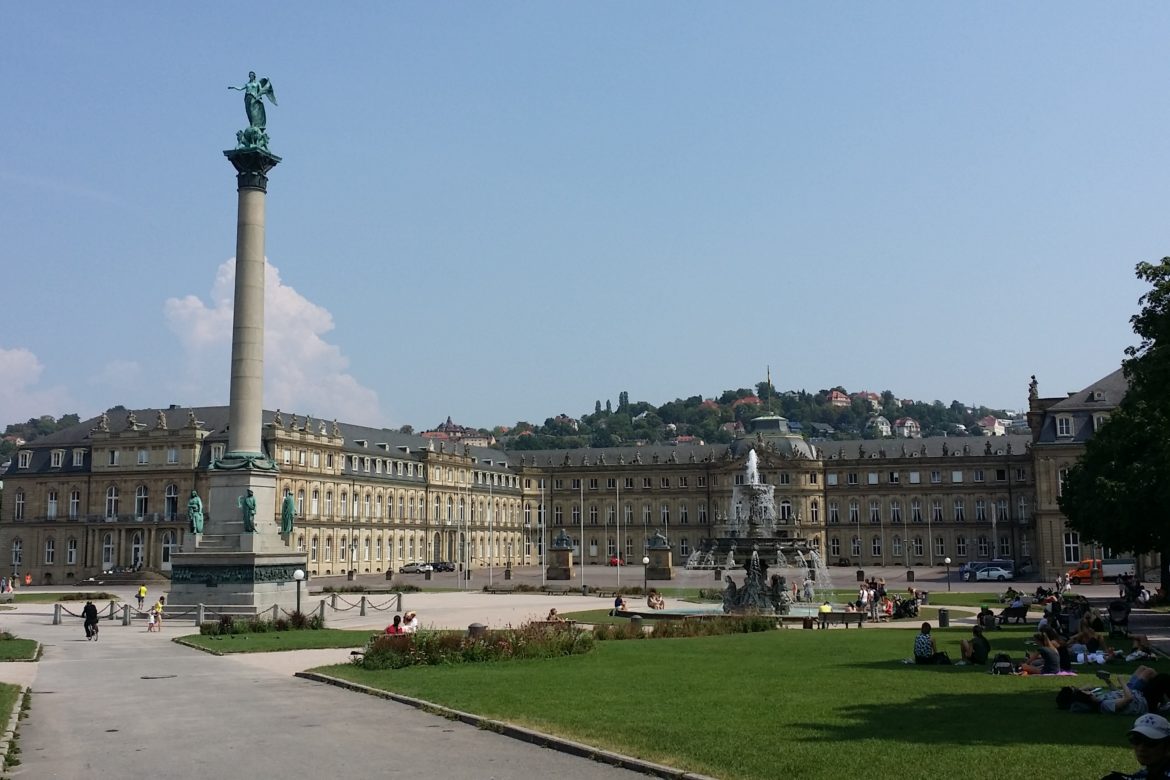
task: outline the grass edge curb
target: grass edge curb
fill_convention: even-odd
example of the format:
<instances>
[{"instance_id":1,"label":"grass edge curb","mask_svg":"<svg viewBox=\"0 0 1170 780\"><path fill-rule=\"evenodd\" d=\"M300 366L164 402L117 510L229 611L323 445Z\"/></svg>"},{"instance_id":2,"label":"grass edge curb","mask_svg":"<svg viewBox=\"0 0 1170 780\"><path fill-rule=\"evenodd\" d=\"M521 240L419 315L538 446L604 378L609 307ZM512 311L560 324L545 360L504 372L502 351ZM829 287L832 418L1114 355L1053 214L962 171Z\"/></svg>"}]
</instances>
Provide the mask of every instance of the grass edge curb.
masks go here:
<instances>
[{"instance_id":1,"label":"grass edge curb","mask_svg":"<svg viewBox=\"0 0 1170 780\"><path fill-rule=\"evenodd\" d=\"M311 671L295 672L295 677L326 684L408 705L421 710L538 746L605 764L635 771L662 778L673 778L679 780L718 780L713 777L678 769L610 751L545 733L442 706L434 703Z\"/></svg>"},{"instance_id":2,"label":"grass edge curb","mask_svg":"<svg viewBox=\"0 0 1170 780\"><path fill-rule=\"evenodd\" d=\"M221 657L225 656L228 654L211 649L186 640L185 637L174 637L171 641L182 646L197 650L198 651Z\"/></svg>"},{"instance_id":3,"label":"grass edge curb","mask_svg":"<svg viewBox=\"0 0 1170 780\"><path fill-rule=\"evenodd\" d=\"M12 753L13 746L18 738L18 732L21 718L27 702L31 702L31 687L23 687L17 695L4 732L0 736L0 769L6 773L9 769L19 764L9 764L9 760Z\"/></svg>"}]
</instances>

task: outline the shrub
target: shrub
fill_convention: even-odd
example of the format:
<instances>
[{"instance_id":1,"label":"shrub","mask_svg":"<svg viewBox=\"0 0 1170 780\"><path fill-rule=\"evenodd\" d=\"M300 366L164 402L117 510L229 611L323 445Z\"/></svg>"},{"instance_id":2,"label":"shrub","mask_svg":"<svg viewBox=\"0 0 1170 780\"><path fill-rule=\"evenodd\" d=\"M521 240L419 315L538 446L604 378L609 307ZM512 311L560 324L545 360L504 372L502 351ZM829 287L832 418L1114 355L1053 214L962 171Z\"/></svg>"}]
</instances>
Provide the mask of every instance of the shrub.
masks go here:
<instances>
[{"instance_id":1,"label":"shrub","mask_svg":"<svg viewBox=\"0 0 1170 780\"><path fill-rule=\"evenodd\" d=\"M200 634L207 636L218 636L221 632L221 624L218 622L205 622L200 624Z\"/></svg>"},{"instance_id":2,"label":"shrub","mask_svg":"<svg viewBox=\"0 0 1170 780\"><path fill-rule=\"evenodd\" d=\"M740 633L752 633L772 630L778 627L775 617L760 616L733 616L702 620L660 620L655 622L652 632L646 633L633 622L611 625L597 625L594 629L594 637L599 640L677 638L722 635Z\"/></svg>"},{"instance_id":3,"label":"shrub","mask_svg":"<svg viewBox=\"0 0 1170 780\"><path fill-rule=\"evenodd\" d=\"M305 626L309 630L319 630L324 628L324 620L320 614L314 614L313 616L309 617Z\"/></svg>"},{"instance_id":4,"label":"shrub","mask_svg":"<svg viewBox=\"0 0 1170 780\"><path fill-rule=\"evenodd\" d=\"M234 633L235 618L231 614L221 615L219 622L219 634L224 635L229 635Z\"/></svg>"},{"instance_id":5,"label":"shrub","mask_svg":"<svg viewBox=\"0 0 1170 780\"><path fill-rule=\"evenodd\" d=\"M475 638L456 632L421 631L413 634L397 635L383 635L375 638L362 657L354 659L354 664L370 670L402 668L413 665L438 665L487 662L526 658L549 658L588 652L592 648L593 636L570 627L528 623L518 628L510 628L489 632Z\"/></svg>"},{"instance_id":6,"label":"shrub","mask_svg":"<svg viewBox=\"0 0 1170 780\"><path fill-rule=\"evenodd\" d=\"M292 629L297 630L302 630L307 627L308 617L303 613L299 611L294 611L289 618L289 624Z\"/></svg>"},{"instance_id":7,"label":"shrub","mask_svg":"<svg viewBox=\"0 0 1170 780\"><path fill-rule=\"evenodd\" d=\"M273 630L279 632L284 632L290 630L290 620L284 617L280 617L273 621Z\"/></svg>"}]
</instances>

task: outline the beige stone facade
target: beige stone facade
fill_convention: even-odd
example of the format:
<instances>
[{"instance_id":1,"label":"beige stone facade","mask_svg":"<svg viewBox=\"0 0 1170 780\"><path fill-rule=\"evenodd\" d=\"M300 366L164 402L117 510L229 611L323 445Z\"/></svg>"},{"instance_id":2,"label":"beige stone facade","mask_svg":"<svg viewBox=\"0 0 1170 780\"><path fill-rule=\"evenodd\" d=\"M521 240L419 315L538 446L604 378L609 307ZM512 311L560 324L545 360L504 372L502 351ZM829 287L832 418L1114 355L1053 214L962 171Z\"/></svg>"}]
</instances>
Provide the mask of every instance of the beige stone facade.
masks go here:
<instances>
[{"instance_id":1,"label":"beige stone facade","mask_svg":"<svg viewBox=\"0 0 1170 780\"><path fill-rule=\"evenodd\" d=\"M778 529L806 540L829 562L856 567L936 567L995 557L1030 563L1048 579L1090 551L1065 525L1056 503L1061 473L1075 461L1093 427L1102 423L1125 389L1114 375L1068 399L1030 399L1032 435L814 443L789 435L747 437L729 445L686 444L508 453L375 429L264 413L263 446L279 467L277 495L292 494L298 510L291 546L305 552L313 576L394 571L408 562L441 560L472 568L540 564L542 549L562 530L572 538L576 563L604 564L613 557L640 563L646 539L660 529L668 538L676 567L681 566L709 540L726 535L749 449L757 450L761 480L774 487ZM209 465L226 447L227 407L112 412L20 448L6 476L0 547L8 557L0 572L30 573L36 583L68 583L112 568L141 566L165 572L187 533L186 501L192 489L207 499Z\"/></svg>"}]
</instances>

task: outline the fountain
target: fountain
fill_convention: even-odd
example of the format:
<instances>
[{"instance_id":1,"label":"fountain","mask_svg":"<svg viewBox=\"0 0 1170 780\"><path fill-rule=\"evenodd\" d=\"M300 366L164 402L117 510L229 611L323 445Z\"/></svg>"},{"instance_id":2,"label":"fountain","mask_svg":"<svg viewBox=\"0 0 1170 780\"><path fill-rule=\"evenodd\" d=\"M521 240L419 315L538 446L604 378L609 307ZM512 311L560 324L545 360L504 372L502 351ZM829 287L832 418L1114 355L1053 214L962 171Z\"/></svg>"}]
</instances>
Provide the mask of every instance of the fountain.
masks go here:
<instances>
[{"instance_id":1,"label":"fountain","mask_svg":"<svg viewBox=\"0 0 1170 780\"><path fill-rule=\"evenodd\" d=\"M753 449L748 453L743 484L733 488L731 517L723 527L724 534L711 541L703 556L715 560L723 557L726 569L736 569L736 560L742 560L746 575L743 586L737 586L730 577L725 578L728 586L724 594L724 612L793 614L798 611L814 614L822 596L832 590L829 572L816 549L785 527L787 520L776 521L774 486L760 482L757 452ZM767 579L768 568L795 570L793 581L797 583L796 600L805 602L805 608L796 607L788 591L786 576L776 574Z\"/></svg>"}]
</instances>

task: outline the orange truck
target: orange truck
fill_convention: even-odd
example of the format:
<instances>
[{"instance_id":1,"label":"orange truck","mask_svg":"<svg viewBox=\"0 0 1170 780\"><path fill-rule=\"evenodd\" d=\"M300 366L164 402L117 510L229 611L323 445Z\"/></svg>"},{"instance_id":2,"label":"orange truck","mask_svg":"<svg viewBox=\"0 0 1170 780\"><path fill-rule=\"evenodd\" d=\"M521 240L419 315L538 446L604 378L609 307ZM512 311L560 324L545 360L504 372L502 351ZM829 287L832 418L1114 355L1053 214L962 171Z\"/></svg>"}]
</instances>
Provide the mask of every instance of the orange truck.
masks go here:
<instances>
[{"instance_id":1,"label":"orange truck","mask_svg":"<svg viewBox=\"0 0 1170 780\"><path fill-rule=\"evenodd\" d=\"M1131 576L1135 574L1135 559L1087 559L1081 561L1067 571L1070 584L1092 583L1094 569L1096 573L1098 582L1110 581L1115 582L1127 575Z\"/></svg>"}]
</instances>

